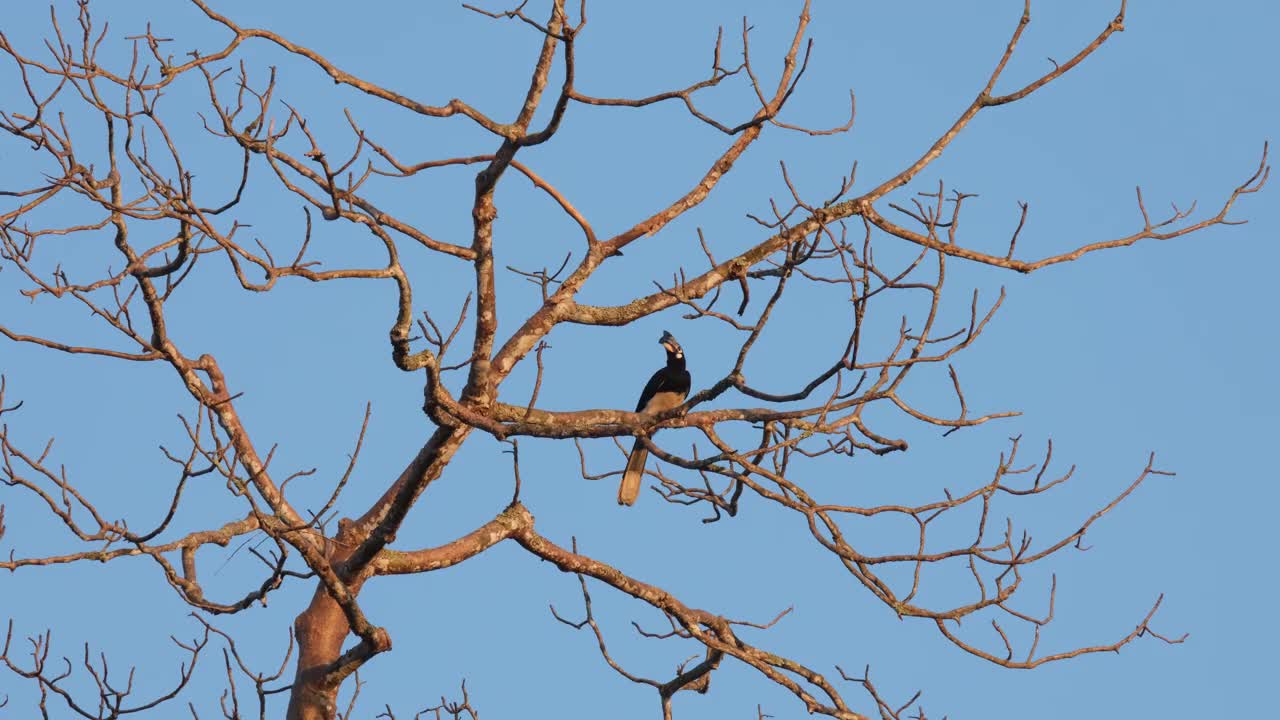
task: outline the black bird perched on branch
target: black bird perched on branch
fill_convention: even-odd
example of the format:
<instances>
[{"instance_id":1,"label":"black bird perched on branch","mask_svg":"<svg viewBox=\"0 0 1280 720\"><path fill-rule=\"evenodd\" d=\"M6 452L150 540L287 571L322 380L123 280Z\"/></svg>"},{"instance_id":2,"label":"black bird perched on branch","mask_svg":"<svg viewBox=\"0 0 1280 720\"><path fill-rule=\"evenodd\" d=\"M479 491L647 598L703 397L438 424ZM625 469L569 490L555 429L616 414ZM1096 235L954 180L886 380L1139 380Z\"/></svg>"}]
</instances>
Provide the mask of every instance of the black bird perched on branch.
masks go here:
<instances>
[{"instance_id":1,"label":"black bird perched on branch","mask_svg":"<svg viewBox=\"0 0 1280 720\"><path fill-rule=\"evenodd\" d=\"M656 413L676 407L683 403L691 387L691 377L686 368L685 358L681 346L670 333L664 331L659 342L665 348L667 355L666 366L654 373L642 391L636 409L638 413ZM619 487L618 502L623 505L633 505L639 496L648 450L641 439L637 438L631 452Z\"/></svg>"}]
</instances>

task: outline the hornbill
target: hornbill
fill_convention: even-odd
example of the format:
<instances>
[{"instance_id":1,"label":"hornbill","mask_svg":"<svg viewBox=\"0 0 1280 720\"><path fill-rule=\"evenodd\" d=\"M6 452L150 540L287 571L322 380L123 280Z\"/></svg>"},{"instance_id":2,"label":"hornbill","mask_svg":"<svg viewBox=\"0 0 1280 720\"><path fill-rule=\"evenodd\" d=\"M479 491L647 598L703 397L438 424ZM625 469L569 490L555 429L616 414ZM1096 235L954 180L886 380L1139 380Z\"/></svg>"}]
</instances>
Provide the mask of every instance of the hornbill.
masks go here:
<instances>
[{"instance_id":1,"label":"hornbill","mask_svg":"<svg viewBox=\"0 0 1280 720\"><path fill-rule=\"evenodd\" d=\"M642 391L636 409L637 413L656 413L676 407L683 403L691 387L691 376L686 369L685 358L681 346L670 333L664 331L659 341L667 353L666 366L654 373ZM622 505L633 505L639 495L648 451L641 438L637 438L630 453L618 492L618 502Z\"/></svg>"}]
</instances>

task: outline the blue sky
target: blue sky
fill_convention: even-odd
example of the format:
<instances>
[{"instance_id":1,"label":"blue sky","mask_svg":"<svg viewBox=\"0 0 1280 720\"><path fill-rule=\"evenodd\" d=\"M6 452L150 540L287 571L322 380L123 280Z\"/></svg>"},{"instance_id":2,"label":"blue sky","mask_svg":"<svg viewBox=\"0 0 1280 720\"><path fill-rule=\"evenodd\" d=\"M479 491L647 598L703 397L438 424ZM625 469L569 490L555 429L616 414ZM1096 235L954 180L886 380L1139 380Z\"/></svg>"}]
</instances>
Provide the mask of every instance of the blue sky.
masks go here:
<instances>
[{"instance_id":1,"label":"blue sky","mask_svg":"<svg viewBox=\"0 0 1280 720\"><path fill-rule=\"evenodd\" d=\"M1164 592L1156 630L1191 637L1178 647L1143 638L1122 650L1021 672L994 667L948 644L927 621L899 621L814 545L797 519L756 502L731 522L703 525L700 514L644 496L633 510L615 506L613 481L583 482L571 444L522 442L524 498L543 534L673 591L690 605L757 620L796 607L775 629L745 636L829 673L870 665L880 690L903 701L918 689L930 718L1222 717L1256 711L1256 691L1270 680L1278 631L1256 611L1277 592L1271 523L1280 496L1270 450L1280 421L1273 310L1280 218L1271 188L1242 200L1233 215L1250 223L1099 254L1027 275L952 263L947 318L962 321L971 289L1009 297L980 342L955 360L971 408L1024 414L949 437L887 414L881 420L913 444L909 453L802 469L805 485L849 503L927 498L987 481L1010 436L1021 435L1028 461L1053 438L1056 469L1077 464L1076 479L1056 495L1002 508L1038 539L1069 531L1139 474L1150 452L1177 477L1155 477L1088 533L1091 550L1059 556L1056 619L1040 641L1047 652L1125 635ZM1153 211L1194 201L1210 213L1256 166L1264 139L1277 139L1280 93L1275 84L1277 10L1268 3L1132 0L1125 31L1061 80L1024 101L984 112L907 191L951 187L973 193L960 242L1001 253L1022 200L1031 204L1019 256L1036 258L1140 228L1135 185ZM785 196L778 160L803 192L827 196L856 159L863 190L911 163L981 89L1021 10L1021 2L814 2L810 69L783 120L821 127L844 122L849 88L857 94L857 120L850 134L816 138L769 129L707 203L603 270L582 292L589 303L616 303L646 292L680 266L702 267L694 228L702 227L723 257L764 237L744 213L767 211L768 198ZM194 352L213 352L244 396L239 408L260 446L279 444L274 467L319 470L297 484L297 505L318 506L343 468L367 401L374 413L361 461L339 508L356 515L387 486L431 430L421 412L421 380L393 369L385 346L394 292L376 283L284 283L265 296L240 292L225 267L211 263L172 307L177 338ZM607 669L589 636L554 622L547 603L572 617L582 612L576 581L504 544L461 566L437 573L372 581L361 597L368 616L391 632L396 648L367 666L356 717L371 718L389 703L401 718L454 692L462 678L483 716L654 717L657 698ZM194 409L171 371L0 345L9 399L25 401L9 430L31 448L56 435L55 459L107 515L147 527L163 514L175 476L155 446L183 447L177 415ZM323 53L346 70L432 104L458 97L501 119L517 109L539 38L521 24L493 22L449 3L386 2L317 10L313 3L214 2L241 25L270 28ZM637 112L572 106L555 141L521 154L608 236L672 200L728 143L670 104ZM164 687L177 672L170 634L190 638L198 628L152 562L134 560L0 575L0 607L22 637L53 628L54 651L77 659L85 642L108 653L113 669L139 665L138 692ZM771 84L800 5L772 2L593 3L579 47L579 88L590 95L639 97L703 78L718 25L726 26L725 63L736 57L741 16L749 17L756 63ZM732 366L732 333L670 311L625 328L556 328L539 402L545 408L628 407L662 356L653 340L666 328L683 340L697 389ZM352 147L342 108L407 160L491 152L496 141L461 118L433 120L375 104L260 41L241 48L253 80L277 66L279 98L298 108L335 155ZM476 433L410 516L397 547L440 545L493 516L510 497L510 459L494 439ZM514 174L498 189L498 264L552 268L582 243L572 223ZM1072 55L1115 15L1115 2L1041 3L999 90L1012 88ZM378 187L377 202L446 240L466 242L473 171L457 169ZM787 386L820 365L819 297L797 287L748 368L764 385ZM128 37L152 25L176 56L225 41L226 33L182 3L95 4L110 27L103 53L127 63ZM801 717L804 708L745 666L726 661L707 696L678 696L677 717ZM239 167L239 153L205 136L195 111L208 101L194 76L160 103L200 186L218 198ZM694 651L634 637L630 620L656 630L661 616L598 586L592 593L613 653L639 673L662 678ZM311 595L308 582L273 593L269 606L216 620L262 669L279 663L290 621ZM77 309L18 296L24 280L10 266L0 273L0 323L86 344L109 338ZM285 255L301 239L302 210L258 165L239 216L265 244ZM419 308L452 318L471 283L468 269L422 253L406 253ZM73 547L31 500L0 486L8 528L0 553L23 556ZM243 512L217 482L193 485L177 521L184 530L217 525ZM72 272L96 273L113 260L107 233L63 238L48 250ZM333 265L379 258L363 233L320 223L312 251ZM209 590L229 598L258 575L244 552L211 577L230 551L212 547L200 554ZM19 49L39 55L50 18L36 3L8 9L0 28ZM536 289L510 274L500 278L500 336L536 307ZM47 168L24 145L0 142L0 189L14 189ZM706 96L705 109L728 121L753 111L750 87L729 82ZM940 413L954 408L945 375L920 369L906 394ZM208 655L188 697L206 718L216 714L221 659ZM1 719L31 717L31 690L11 675L0 675ZM67 120L91 157L101 122L67 104ZM503 387L503 399L525 400L533 381L532 362ZM587 445L594 472L622 464L606 442ZM23 104L23 92L6 65L0 87L5 107ZM988 650L1001 644L984 619L961 630ZM1049 573L1033 573L1022 603L1044 602ZM868 543L892 543L902 528L874 528ZM56 4L65 29L73 23L74 3ZM844 696L871 712L854 686ZM879 238L885 258L904 252Z\"/></svg>"}]
</instances>

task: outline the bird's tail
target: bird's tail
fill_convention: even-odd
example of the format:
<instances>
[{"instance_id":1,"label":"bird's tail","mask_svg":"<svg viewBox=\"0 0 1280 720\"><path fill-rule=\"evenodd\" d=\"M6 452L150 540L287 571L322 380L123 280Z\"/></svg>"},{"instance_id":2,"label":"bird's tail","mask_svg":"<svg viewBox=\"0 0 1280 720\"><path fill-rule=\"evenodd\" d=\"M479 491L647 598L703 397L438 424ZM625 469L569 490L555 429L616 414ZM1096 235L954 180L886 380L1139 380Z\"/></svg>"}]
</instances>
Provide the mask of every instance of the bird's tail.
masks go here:
<instances>
[{"instance_id":1,"label":"bird's tail","mask_svg":"<svg viewBox=\"0 0 1280 720\"><path fill-rule=\"evenodd\" d=\"M649 452L641 439L637 438L628 459L627 465L621 480L618 493L618 504L629 506L635 504L640 491L644 473L644 469Z\"/></svg>"}]
</instances>

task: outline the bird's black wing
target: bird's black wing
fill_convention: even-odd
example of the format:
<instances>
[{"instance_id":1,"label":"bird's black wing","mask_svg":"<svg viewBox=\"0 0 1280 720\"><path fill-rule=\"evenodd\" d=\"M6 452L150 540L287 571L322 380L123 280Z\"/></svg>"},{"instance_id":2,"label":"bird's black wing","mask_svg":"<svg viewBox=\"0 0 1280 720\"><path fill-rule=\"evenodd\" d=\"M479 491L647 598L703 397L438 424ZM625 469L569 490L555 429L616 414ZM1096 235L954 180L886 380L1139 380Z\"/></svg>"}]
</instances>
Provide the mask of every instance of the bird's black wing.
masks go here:
<instances>
[{"instance_id":1,"label":"bird's black wing","mask_svg":"<svg viewBox=\"0 0 1280 720\"><path fill-rule=\"evenodd\" d=\"M655 372L649 380L642 391L635 412L642 412L655 395L665 389L672 389L665 386L670 385L670 379L665 367Z\"/></svg>"},{"instance_id":2,"label":"bird's black wing","mask_svg":"<svg viewBox=\"0 0 1280 720\"><path fill-rule=\"evenodd\" d=\"M646 385L637 404L636 412L643 412L656 395L663 393L670 393L679 396L680 402L687 396L691 385L691 376L686 370L666 367L655 372Z\"/></svg>"}]
</instances>

